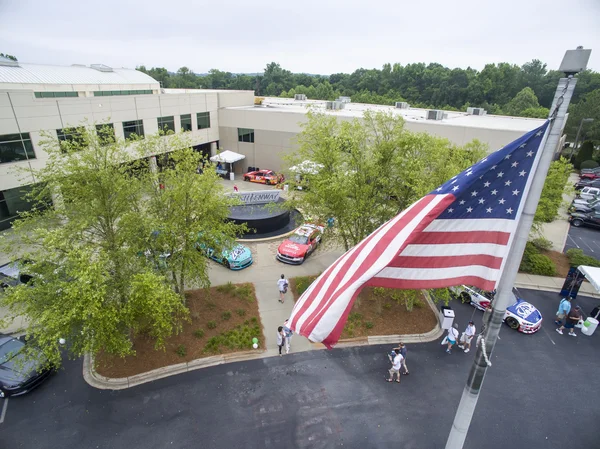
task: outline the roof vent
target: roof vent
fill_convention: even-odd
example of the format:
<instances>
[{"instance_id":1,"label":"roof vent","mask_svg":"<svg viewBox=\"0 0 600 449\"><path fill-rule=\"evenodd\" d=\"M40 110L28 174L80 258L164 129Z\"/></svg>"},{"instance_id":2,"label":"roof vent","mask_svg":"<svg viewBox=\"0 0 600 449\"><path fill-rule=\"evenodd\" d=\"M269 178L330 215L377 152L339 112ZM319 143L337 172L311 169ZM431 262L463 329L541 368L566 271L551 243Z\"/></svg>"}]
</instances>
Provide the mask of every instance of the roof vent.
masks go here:
<instances>
[{"instance_id":1,"label":"roof vent","mask_svg":"<svg viewBox=\"0 0 600 449\"><path fill-rule=\"evenodd\" d=\"M101 72L113 72L113 68L105 65L103 64L92 64L91 63L90 68L97 70Z\"/></svg>"},{"instance_id":2,"label":"roof vent","mask_svg":"<svg viewBox=\"0 0 600 449\"><path fill-rule=\"evenodd\" d=\"M428 110L427 113L427 117L426 115L427 120L442 120L443 118L443 111L439 110Z\"/></svg>"},{"instance_id":3,"label":"roof vent","mask_svg":"<svg viewBox=\"0 0 600 449\"><path fill-rule=\"evenodd\" d=\"M346 104L340 101L327 101L326 104L326 109L331 110L339 110L344 109L345 105Z\"/></svg>"},{"instance_id":4,"label":"roof vent","mask_svg":"<svg viewBox=\"0 0 600 449\"><path fill-rule=\"evenodd\" d=\"M467 109L467 114L471 115L475 115L482 116L487 114L487 110L486 112L483 108L478 108L470 107L468 108Z\"/></svg>"},{"instance_id":5,"label":"roof vent","mask_svg":"<svg viewBox=\"0 0 600 449\"><path fill-rule=\"evenodd\" d=\"M295 94L294 99L295 100L305 101L307 98L305 94Z\"/></svg>"},{"instance_id":6,"label":"roof vent","mask_svg":"<svg viewBox=\"0 0 600 449\"><path fill-rule=\"evenodd\" d=\"M336 101L343 103L350 103L351 101L351 97L345 96L340 96Z\"/></svg>"},{"instance_id":7,"label":"roof vent","mask_svg":"<svg viewBox=\"0 0 600 449\"><path fill-rule=\"evenodd\" d=\"M73 64L70 66L75 67L86 67L86 65L84 64Z\"/></svg>"},{"instance_id":8,"label":"roof vent","mask_svg":"<svg viewBox=\"0 0 600 449\"><path fill-rule=\"evenodd\" d=\"M401 109L407 109L409 108L409 104L406 102L395 102L395 107Z\"/></svg>"},{"instance_id":9,"label":"roof vent","mask_svg":"<svg viewBox=\"0 0 600 449\"><path fill-rule=\"evenodd\" d=\"M1 56L0 57L0 66L6 66L15 67L19 67L19 65L17 61Z\"/></svg>"}]
</instances>

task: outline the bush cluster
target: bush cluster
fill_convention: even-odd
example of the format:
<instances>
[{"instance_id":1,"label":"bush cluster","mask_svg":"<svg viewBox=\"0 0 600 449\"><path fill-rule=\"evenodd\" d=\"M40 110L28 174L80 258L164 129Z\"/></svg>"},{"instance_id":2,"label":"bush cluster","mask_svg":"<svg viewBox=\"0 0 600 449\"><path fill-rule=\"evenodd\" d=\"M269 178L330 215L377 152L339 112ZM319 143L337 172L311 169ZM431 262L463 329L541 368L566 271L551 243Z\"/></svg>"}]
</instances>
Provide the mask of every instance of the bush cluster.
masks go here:
<instances>
[{"instance_id":1,"label":"bush cluster","mask_svg":"<svg viewBox=\"0 0 600 449\"><path fill-rule=\"evenodd\" d=\"M552 276L556 274L556 267L549 257L541 253L541 249L532 242L527 242L527 243L519 269L523 272L537 275ZM540 240L542 239L536 239L538 246L541 242L542 247L545 243Z\"/></svg>"},{"instance_id":2,"label":"bush cluster","mask_svg":"<svg viewBox=\"0 0 600 449\"><path fill-rule=\"evenodd\" d=\"M569 259L570 265L577 267L581 265L596 267L600 267L600 261L590 256L585 255L581 249L577 248L572 248L567 250L566 254Z\"/></svg>"},{"instance_id":3,"label":"bush cluster","mask_svg":"<svg viewBox=\"0 0 600 449\"><path fill-rule=\"evenodd\" d=\"M219 335L211 337L207 342L204 348L204 352L209 353L218 353L222 347L230 349L247 349L252 347L252 339L261 335L260 325L252 323L252 325L248 324L238 325L233 329L229 331L221 333Z\"/></svg>"},{"instance_id":4,"label":"bush cluster","mask_svg":"<svg viewBox=\"0 0 600 449\"><path fill-rule=\"evenodd\" d=\"M298 295L302 295L310 285L316 278L316 276L301 276L295 278L296 289Z\"/></svg>"}]
</instances>

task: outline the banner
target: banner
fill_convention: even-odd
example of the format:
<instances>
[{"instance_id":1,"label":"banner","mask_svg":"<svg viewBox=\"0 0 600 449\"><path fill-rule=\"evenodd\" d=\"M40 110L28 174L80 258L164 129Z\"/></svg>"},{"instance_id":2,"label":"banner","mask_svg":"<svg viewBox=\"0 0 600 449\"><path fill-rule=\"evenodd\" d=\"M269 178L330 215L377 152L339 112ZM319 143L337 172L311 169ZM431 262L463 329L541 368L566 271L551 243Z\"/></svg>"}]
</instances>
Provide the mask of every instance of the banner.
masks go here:
<instances>
[{"instance_id":1,"label":"banner","mask_svg":"<svg viewBox=\"0 0 600 449\"><path fill-rule=\"evenodd\" d=\"M560 292L561 297L565 297L569 296L575 299L582 283L585 278L583 274L575 267L571 267Z\"/></svg>"}]
</instances>

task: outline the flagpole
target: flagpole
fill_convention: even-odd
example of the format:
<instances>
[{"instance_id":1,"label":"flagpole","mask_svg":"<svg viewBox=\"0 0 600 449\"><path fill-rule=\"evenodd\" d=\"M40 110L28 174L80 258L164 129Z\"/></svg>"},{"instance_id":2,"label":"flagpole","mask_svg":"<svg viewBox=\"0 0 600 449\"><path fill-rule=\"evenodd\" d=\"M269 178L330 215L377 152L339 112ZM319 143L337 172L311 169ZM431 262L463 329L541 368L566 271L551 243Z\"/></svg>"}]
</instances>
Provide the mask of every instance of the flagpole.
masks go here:
<instances>
[{"instance_id":1,"label":"flagpole","mask_svg":"<svg viewBox=\"0 0 600 449\"><path fill-rule=\"evenodd\" d=\"M514 300L512 290L544 184L546 176L564 128L566 114L577 80L573 75L586 67L590 50L585 50L587 57L583 63L580 58L578 69L571 69L574 57L580 55L572 53L583 49L580 47L576 50L567 52L561 66L568 77L560 79L555 95L550 115L551 122L544 137L541 156L533 177L529 193L525 201L523 210L507 260L499 282L497 292L492 304L492 309L485 312L483 336L477 350L446 444L445 449L462 449L464 444L487 369L491 364L489 360L498 337L506 309Z\"/></svg>"}]
</instances>

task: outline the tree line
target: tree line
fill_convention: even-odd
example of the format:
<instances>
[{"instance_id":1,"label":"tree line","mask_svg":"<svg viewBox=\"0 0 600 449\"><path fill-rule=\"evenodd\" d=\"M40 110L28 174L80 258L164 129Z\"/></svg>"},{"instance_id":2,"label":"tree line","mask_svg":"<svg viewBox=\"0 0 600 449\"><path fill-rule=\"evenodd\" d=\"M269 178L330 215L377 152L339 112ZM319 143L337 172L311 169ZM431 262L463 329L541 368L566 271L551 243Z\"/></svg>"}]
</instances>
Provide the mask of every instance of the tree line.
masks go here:
<instances>
[{"instance_id":1,"label":"tree line","mask_svg":"<svg viewBox=\"0 0 600 449\"><path fill-rule=\"evenodd\" d=\"M558 81L563 74L555 70L548 70L547 65L539 60L535 59L520 66L508 63L488 64L481 70L456 68L452 69L436 63L386 64L380 69L358 69L351 73L336 73L328 76L293 73L274 62L269 63L261 74L238 74L212 69L207 74L197 75L187 67L183 67L173 74L164 68L156 67L148 69L144 66L136 68L154 77L164 88L196 88L253 90L257 96L277 96L293 98L295 94L305 94L310 99L333 100L341 96L350 96L353 102L392 105L396 102L405 101L416 107L463 111L470 107L482 107L491 114L543 118L547 117ZM567 126L567 133L572 141L575 137L581 118L598 118L585 127L584 137L594 140L600 140L600 79L600 73L588 70L577 75L578 82L571 104L571 118Z\"/></svg>"}]
</instances>

